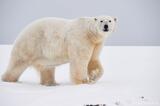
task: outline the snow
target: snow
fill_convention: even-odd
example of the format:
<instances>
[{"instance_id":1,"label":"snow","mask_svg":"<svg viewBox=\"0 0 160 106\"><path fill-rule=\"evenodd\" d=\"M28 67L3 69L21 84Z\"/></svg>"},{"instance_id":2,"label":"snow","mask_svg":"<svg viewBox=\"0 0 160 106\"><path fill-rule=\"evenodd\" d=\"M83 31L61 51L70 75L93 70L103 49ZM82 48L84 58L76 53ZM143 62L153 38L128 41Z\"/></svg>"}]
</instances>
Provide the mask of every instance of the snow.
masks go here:
<instances>
[{"instance_id":1,"label":"snow","mask_svg":"<svg viewBox=\"0 0 160 106\"><path fill-rule=\"evenodd\" d=\"M160 106L160 82L159 84L160 78L160 46L105 46L100 56L101 61L103 65L105 71L103 77L95 84L72 85L69 79L69 65L67 64L59 66L56 70L56 81L60 84L57 86L50 86L50 87L39 85L39 77L35 70L31 67L26 70L21 77L19 82L15 83L9 83L0 81L0 106L80 106L102 104L98 106L103 106L105 103L105 106ZM0 45L0 76L4 72L7 66L12 46L10 45Z\"/></svg>"}]
</instances>

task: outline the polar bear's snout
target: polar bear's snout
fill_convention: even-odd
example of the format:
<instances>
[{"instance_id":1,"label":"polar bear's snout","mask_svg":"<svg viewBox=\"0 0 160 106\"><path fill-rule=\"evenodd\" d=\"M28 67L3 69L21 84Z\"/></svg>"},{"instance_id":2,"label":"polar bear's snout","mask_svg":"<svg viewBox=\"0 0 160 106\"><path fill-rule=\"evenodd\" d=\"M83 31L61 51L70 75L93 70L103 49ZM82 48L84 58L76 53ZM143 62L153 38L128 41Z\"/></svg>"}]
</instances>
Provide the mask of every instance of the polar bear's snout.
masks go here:
<instances>
[{"instance_id":1,"label":"polar bear's snout","mask_svg":"<svg viewBox=\"0 0 160 106\"><path fill-rule=\"evenodd\" d=\"M103 31L108 32L109 30L109 28L107 24L105 24L104 27Z\"/></svg>"}]
</instances>

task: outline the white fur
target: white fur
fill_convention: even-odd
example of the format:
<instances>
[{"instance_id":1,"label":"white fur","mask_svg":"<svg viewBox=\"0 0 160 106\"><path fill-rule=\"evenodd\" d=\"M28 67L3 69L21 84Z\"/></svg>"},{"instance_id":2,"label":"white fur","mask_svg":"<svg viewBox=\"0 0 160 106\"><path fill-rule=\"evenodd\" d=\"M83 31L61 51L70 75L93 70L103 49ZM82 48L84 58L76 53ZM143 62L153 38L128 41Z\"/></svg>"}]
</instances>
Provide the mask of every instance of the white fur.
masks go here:
<instances>
[{"instance_id":1,"label":"white fur","mask_svg":"<svg viewBox=\"0 0 160 106\"><path fill-rule=\"evenodd\" d=\"M71 20L56 18L46 18L38 20L28 25L20 34L20 35L15 42L11 55L10 63L9 64L7 70L2 79L5 81L9 81L13 82L18 80L19 77L25 69L29 66L34 66L41 74L41 84L48 85L55 84L54 75L52 77L51 73L53 73L56 66L69 62L70 62L70 66L71 78L73 82L77 84L95 82L100 78L103 72L103 69L98 58L99 54L104 42L104 39L114 30L115 26L115 22L113 17L107 16L101 16L97 17L84 17L76 19ZM104 24L108 24L109 28L109 32L104 32L103 29ZM103 20L103 22L99 21ZM111 20L111 22L108 21Z\"/></svg>"}]
</instances>

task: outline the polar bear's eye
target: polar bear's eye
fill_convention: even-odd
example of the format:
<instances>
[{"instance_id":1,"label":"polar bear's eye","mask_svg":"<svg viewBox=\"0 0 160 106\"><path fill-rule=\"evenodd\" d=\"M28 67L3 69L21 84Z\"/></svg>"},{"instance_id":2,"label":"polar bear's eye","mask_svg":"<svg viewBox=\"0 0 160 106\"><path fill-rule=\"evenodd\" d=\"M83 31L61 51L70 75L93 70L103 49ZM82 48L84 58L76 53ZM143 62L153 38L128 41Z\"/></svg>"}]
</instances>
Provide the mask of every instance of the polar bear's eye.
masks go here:
<instances>
[{"instance_id":1,"label":"polar bear's eye","mask_svg":"<svg viewBox=\"0 0 160 106\"><path fill-rule=\"evenodd\" d=\"M100 22L102 23L104 21L101 20Z\"/></svg>"},{"instance_id":2,"label":"polar bear's eye","mask_svg":"<svg viewBox=\"0 0 160 106\"><path fill-rule=\"evenodd\" d=\"M108 21L111 22L111 20Z\"/></svg>"}]
</instances>

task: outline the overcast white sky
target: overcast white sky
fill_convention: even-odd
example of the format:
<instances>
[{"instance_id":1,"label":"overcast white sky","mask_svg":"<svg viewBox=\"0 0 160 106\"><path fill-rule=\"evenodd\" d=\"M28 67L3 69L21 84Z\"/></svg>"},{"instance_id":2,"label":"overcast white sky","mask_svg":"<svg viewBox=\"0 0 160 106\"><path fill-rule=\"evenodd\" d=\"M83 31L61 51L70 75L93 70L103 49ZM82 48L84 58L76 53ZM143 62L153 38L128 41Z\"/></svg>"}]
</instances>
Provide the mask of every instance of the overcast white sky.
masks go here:
<instances>
[{"instance_id":1,"label":"overcast white sky","mask_svg":"<svg viewBox=\"0 0 160 106\"><path fill-rule=\"evenodd\" d=\"M106 45L160 45L160 20L159 22L160 16L160 1L158 0L0 0L0 44L12 44L18 35L19 32L29 23L39 18L53 16L53 17L57 17L70 18L68 19L84 16L91 16L106 15L117 16L118 18L118 27L116 32L112 34L106 42Z\"/></svg>"}]
</instances>

